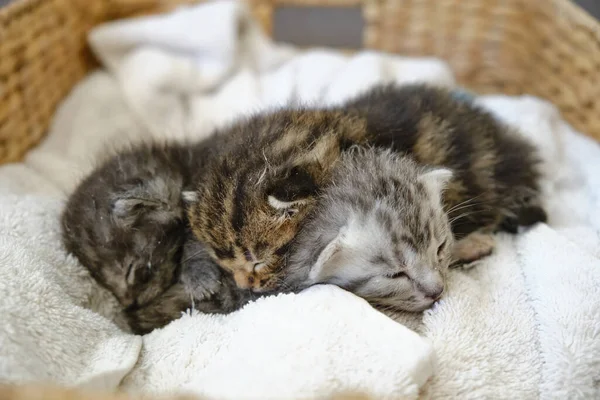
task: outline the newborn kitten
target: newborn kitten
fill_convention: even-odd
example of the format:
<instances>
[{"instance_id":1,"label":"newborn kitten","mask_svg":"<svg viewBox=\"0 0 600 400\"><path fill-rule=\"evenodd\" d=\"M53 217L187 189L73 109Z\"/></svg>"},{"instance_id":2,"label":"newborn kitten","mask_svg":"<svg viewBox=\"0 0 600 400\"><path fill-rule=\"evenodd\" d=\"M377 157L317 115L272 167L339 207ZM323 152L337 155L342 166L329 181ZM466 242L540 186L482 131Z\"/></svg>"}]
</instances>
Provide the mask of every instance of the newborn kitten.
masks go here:
<instances>
[{"instance_id":1,"label":"newborn kitten","mask_svg":"<svg viewBox=\"0 0 600 400\"><path fill-rule=\"evenodd\" d=\"M203 247L188 230L184 210L184 202L194 193L183 190L194 179L192 175L201 173L214 147L214 139L193 145L175 144L141 145L117 154L105 162L84 180L70 197L62 216L63 240L68 251L77 257L99 283L112 292L123 306L130 325L135 333L144 333L161 326L180 316L182 311L190 307L193 299L197 309L206 312L229 312L237 307L241 295L229 277L207 255Z\"/></svg>"},{"instance_id":2,"label":"newborn kitten","mask_svg":"<svg viewBox=\"0 0 600 400\"><path fill-rule=\"evenodd\" d=\"M324 189L312 213L303 225L292 246L285 272L284 286L293 289L301 289L317 283L330 283L340 286L377 305L386 306L396 310L421 311L427 308L443 294L446 271L453 257L454 241L448 217L442 207L442 193L453 174L447 169L420 166L410 159L387 150L353 148L342 156L332 175L332 184Z\"/></svg>"},{"instance_id":3,"label":"newborn kitten","mask_svg":"<svg viewBox=\"0 0 600 400\"><path fill-rule=\"evenodd\" d=\"M183 244L185 227L182 192L185 179L184 148L179 146L153 145L143 145L120 153L109 159L84 179L69 198L62 216L63 239L67 251L75 255L97 281L112 292L123 306L138 306L146 303L161 293L177 280L178 262Z\"/></svg>"},{"instance_id":4,"label":"newborn kitten","mask_svg":"<svg viewBox=\"0 0 600 400\"><path fill-rule=\"evenodd\" d=\"M195 235L209 247L210 254L219 265L232 273L238 286L260 292L278 289L291 242L305 219L310 213L321 190L330 180L331 172L343 151L356 144L385 148L413 157L419 164L451 168L455 173L446 186L443 201L455 238L463 239L457 246L457 258L461 261L474 261L491 253L494 243L492 233L500 228L515 232L518 225L528 225L545 220L545 213L539 206L538 163L533 146L484 110L445 89L417 85L398 87L392 85L373 88L339 109L319 110L304 109L276 111L257 115L234 125L227 133L231 139L199 184L196 201L187 208L190 224Z\"/></svg>"},{"instance_id":5,"label":"newborn kitten","mask_svg":"<svg viewBox=\"0 0 600 400\"><path fill-rule=\"evenodd\" d=\"M233 274L238 287L262 292L277 288L280 282L274 273L284 266L283 262L291 241L297 233L300 223L309 212L316 192L328 180L329 172L343 149L365 132L365 120L340 112L325 110L303 110L283 110L273 113L261 114L238 123L219 135L231 139L226 145L222 146L216 161L212 163L198 184L195 202L189 206L188 213L191 229L200 241L207 244L210 254L221 267Z\"/></svg>"}]
</instances>

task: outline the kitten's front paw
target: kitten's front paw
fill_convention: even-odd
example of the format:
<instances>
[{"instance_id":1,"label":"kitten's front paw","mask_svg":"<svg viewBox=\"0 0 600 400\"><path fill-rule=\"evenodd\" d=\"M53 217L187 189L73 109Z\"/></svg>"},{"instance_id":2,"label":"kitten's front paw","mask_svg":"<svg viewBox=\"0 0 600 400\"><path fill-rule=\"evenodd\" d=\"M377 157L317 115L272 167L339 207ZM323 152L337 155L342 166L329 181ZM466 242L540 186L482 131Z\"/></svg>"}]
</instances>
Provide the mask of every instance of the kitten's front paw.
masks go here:
<instances>
[{"instance_id":1,"label":"kitten's front paw","mask_svg":"<svg viewBox=\"0 0 600 400\"><path fill-rule=\"evenodd\" d=\"M464 238L456 242L453 251L453 267L460 266L468 269L477 265L481 259L488 256L492 253L495 246L495 240L493 235L479 232L473 232Z\"/></svg>"},{"instance_id":2,"label":"kitten's front paw","mask_svg":"<svg viewBox=\"0 0 600 400\"><path fill-rule=\"evenodd\" d=\"M208 299L221 291L223 274L219 268L213 265L209 265L204 261L197 263L188 263L181 276L181 282L183 283L186 290L194 299L199 300Z\"/></svg>"}]
</instances>

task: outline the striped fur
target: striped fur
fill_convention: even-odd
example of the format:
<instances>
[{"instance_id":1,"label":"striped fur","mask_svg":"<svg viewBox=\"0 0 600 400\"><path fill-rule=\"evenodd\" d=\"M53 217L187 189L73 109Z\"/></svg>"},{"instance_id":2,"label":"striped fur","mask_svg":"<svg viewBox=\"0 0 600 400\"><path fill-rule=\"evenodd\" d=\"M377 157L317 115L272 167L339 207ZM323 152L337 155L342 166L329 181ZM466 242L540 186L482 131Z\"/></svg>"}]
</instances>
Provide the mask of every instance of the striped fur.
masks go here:
<instances>
[{"instance_id":1,"label":"striped fur","mask_svg":"<svg viewBox=\"0 0 600 400\"><path fill-rule=\"evenodd\" d=\"M63 239L66 249L79 259L97 281L113 293L123 306L125 316L133 333L146 333L179 317L183 311L192 306L192 299L197 310L213 313L228 312L238 308L249 299L243 291L238 290L231 277L217 266L194 236L188 231L184 208L184 202L195 199L184 191L202 174L220 139L215 137L197 144L142 144L120 152L107 159L83 181L69 198L62 216Z\"/></svg>"},{"instance_id":2,"label":"striped fur","mask_svg":"<svg viewBox=\"0 0 600 400\"><path fill-rule=\"evenodd\" d=\"M209 246L211 255L220 266L232 273L238 286L259 292L281 289L281 272L284 268L292 240L313 208L318 195L330 182L332 170L345 150L353 144L387 148L401 154L409 155L423 165L448 167L455 172L444 193L443 205L449 215L453 234L460 239L475 231L492 232L501 228L516 232L518 224L529 225L545 219L545 213L539 206L537 162L533 147L517 134L483 110L443 89L416 85L403 87L385 86L370 90L338 109L318 110L305 109L276 111L258 115L234 125L224 135L229 138L217 160L198 184L197 202L189 207L188 214L193 233Z\"/></svg>"},{"instance_id":3,"label":"striped fur","mask_svg":"<svg viewBox=\"0 0 600 400\"><path fill-rule=\"evenodd\" d=\"M106 161L85 178L69 198L62 216L63 240L68 251L76 256L98 282L114 293L123 306L141 306L163 291L176 280L176 272L186 224L181 193L188 180L186 175L188 168L184 162L185 146L144 145L120 152Z\"/></svg>"},{"instance_id":4,"label":"striped fur","mask_svg":"<svg viewBox=\"0 0 600 400\"><path fill-rule=\"evenodd\" d=\"M291 242L299 228L299 224L311 209L316 192L326 181L342 150L359 139L365 129L365 120L336 111L310 110L283 110L272 114L263 114L237 124L224 134L231 141L221 149L222 153L210 170L199 183L196 202L188 211L190 224L197 237L209 246L212 255L220 266L234 274L235 280L239 287L252 289L256 291L265 291L278 286L275 273L282 267Z\"/></svg>"},{"instance_id":5,"label":"striped fur","mask_svg":"<svg viewBox=\"0 0 600 400\"><path fill-rule=\"evenodd\" d=\"M517 132L499 121L486 111L470 102L459 98L451 91L419 85L398 88L391 86L377 87L345 105L347 110L357 112L366 117L368 122L368 142L373 145L391 149L400 153L413 156L417 162L427 165L448 167L453 171L454 175L445 192L444 203L450 219L455 221L451 226L458 239L481 228L494 232L501 224L515 232L518 225L528 225L547 218L540 207L538 160L535 149Z\"/></svg>"},{"instance_id":6,"label":"striped fur","mask_svg":"<svg viewBox=\"0 0 600 400\"><path fill-rule=\"evenodd\" d=\"M294 242L284 274L285 286L298 290L317 283L331 283L351 291L375 304L410 311L420 311L428 307L441 296L444 289L445 275L452 259L454 240L447 215L441 206L442 192L452 174L448 169L432 169L421 166L408 157L401 156L388 150L356 148L343 154L333 173L332 184L324 189L313 212L303 225Z\"/></svg>"}]
</instances>

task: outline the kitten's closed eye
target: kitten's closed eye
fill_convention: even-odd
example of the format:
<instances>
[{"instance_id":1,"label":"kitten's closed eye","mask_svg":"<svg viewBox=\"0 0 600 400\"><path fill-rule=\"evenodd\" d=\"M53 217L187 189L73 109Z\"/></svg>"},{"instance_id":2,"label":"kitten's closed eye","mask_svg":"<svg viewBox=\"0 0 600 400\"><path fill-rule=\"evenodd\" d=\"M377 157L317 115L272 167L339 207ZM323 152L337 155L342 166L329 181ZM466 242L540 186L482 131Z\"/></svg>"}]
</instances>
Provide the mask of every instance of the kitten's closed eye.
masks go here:
<instances>
[{"instance_id":1,"label":"kitten's closed eye","mask_svg":"<svg viewBox=\"0 0 600 400\"><path fill-rule=\"evenodd\" d=\"M402 272L397 272L386 276L389 278L392 279L408 278L408 276L406 273Z\"/></svg>"},{"instance_id":2,"label":"kitten's closed eye","mask_svg":"<svg viewBox=\"0 0 600 400\"><path fill-rule=\"evenodd\" d=\"M445 239L439 246L437 250L437 256L440 257L446 246L447 242Z\"/></svg>"},{"instance_id":3,"label":"kitten's closed eye","mask_svg":"<svg viewBox=\"0 0 600 400\"><path fill-rule=\"evenodd\" d=\"M278 217L287 220L292 218L299 212L299 208L307 202L304 200L300 200L292 202L284 202L279 200L272 196L268 196L268 201L269 203L277 212Z\"/></svg>"}]
</instances>

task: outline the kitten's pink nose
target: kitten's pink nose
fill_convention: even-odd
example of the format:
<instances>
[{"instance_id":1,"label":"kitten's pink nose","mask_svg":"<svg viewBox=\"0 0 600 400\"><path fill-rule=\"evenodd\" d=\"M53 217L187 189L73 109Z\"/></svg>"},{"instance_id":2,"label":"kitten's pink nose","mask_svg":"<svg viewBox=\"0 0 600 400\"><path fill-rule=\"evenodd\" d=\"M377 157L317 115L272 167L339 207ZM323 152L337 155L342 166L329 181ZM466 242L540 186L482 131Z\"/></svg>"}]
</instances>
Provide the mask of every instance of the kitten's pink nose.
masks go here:
<instances>
[{"instance_id":1,"label":"kitten's pink nose","mask_svg":"<svg viewBox=\"0 0 600 400\"><path fill-rule=\"evenodd\" d=\"M435 287L425 293L426 296L434 301L437 301L442 295L444 290L444 286L440 284L440 286Z\"/></svg>"}]
</instances>

